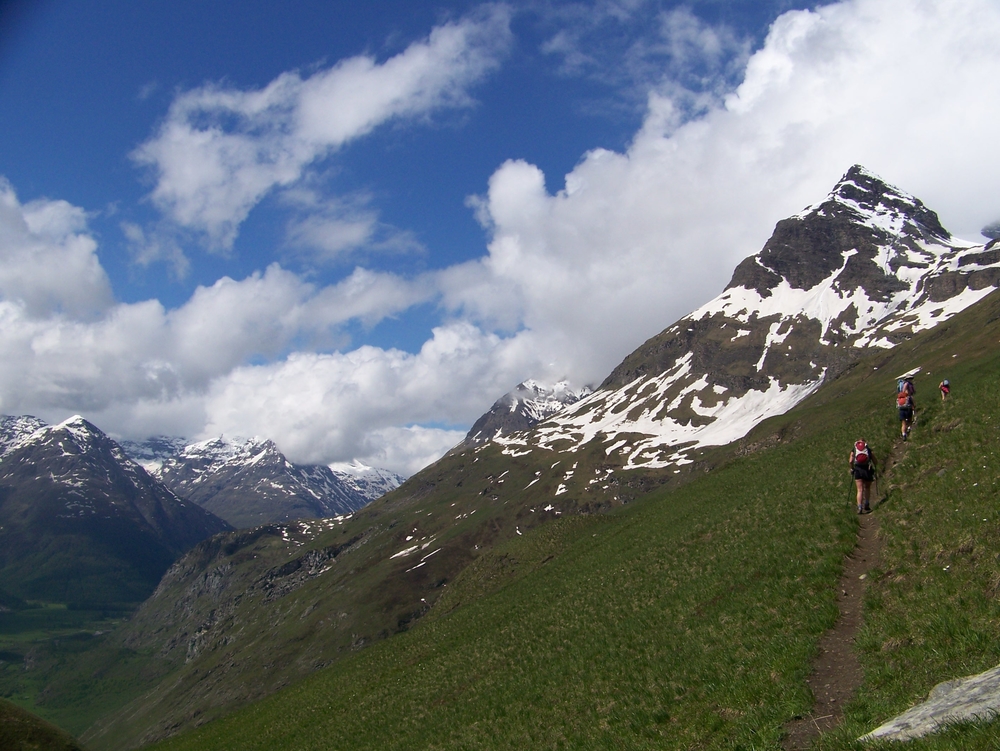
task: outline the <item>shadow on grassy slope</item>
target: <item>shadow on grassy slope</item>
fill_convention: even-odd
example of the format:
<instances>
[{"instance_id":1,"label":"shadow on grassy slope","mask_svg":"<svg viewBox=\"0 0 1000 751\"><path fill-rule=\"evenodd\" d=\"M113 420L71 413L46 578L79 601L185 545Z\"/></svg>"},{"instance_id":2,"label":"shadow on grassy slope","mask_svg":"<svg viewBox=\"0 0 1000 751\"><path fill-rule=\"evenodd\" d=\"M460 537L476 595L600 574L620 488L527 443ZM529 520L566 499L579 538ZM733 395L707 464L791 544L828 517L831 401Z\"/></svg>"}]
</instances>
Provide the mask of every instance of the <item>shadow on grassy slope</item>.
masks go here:
<instances>
[{"instance_id":1,"label":"shadow on grassy slope","mask_svg":"<svg viewBox=\"0 0 1000 751\"><path fill-rule=\"evenodd\" d=\"M83 751L84 747L68 734L36 716L5 700L0 699L0 749L7 751Z\"/></svg>"}]
</instances>

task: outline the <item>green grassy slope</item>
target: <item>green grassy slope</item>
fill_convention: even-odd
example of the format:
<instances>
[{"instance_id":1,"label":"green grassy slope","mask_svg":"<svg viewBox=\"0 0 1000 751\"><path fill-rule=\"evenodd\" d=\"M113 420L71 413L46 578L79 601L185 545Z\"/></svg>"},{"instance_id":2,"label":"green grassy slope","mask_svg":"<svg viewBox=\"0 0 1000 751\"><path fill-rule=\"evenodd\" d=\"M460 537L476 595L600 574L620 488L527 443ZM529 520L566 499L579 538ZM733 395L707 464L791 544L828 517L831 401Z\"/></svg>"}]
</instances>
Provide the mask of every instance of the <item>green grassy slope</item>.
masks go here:
<instances>
[{"instance_id":1,"label":"green grassy slope","mask_svg":"<svg viewBox=\"0 0 1000 751\"><path fill-rule=\"evenodd\" d=\"M0 699L0 749L7 751L83 751L83 746L63 731L7 701Z\"/></svg>"},{"instance_id":2,"label":"green grassy slope","mask_svg":"<svg viewBox=\"0 0 1000 751\"><path fill-rule=\"evenodd\" d=\"M603 511L644 493L647 487L664 482L676 486L701 473L692 466L682 473L620 472L621 457L608 457L600 445L567 455L543 450L511 457L495 444L450 454L350 519L263 526L203 542L175 566L130 621L90 653L51 672L32 706L45 716L70 718L87 743L98 749L125 749L212 720L299 680L310 673L413 626L470 562L495 545L567 516ZM101 673L117 676L105 691L99 679L88 693L110 699L89 707L83 702L68 703L85 668L103 662ZM128 682L139 688L127 704L117 687ZM556 496L560 484L570 489Z\"/></svg>"},{"instance_id":3,"label":"green grassy slope","mask_svg":"<svg viewBox=\"0 0 1000 751\"><path fill-rule=\"evenodd\" d=\"M852 440L863 434L881 455L896 463L882 480L888 499L877 511L886 543L885 564L874 576L867 603L869 614L861 642L866 681L842 728L819 742L822 748L839 748L919 698L937 681L993 666L1000 660L995 551L1000 519L989 507L998 464L992 452L1000 330L1000 297L993 295L974 309L890 352L875 352L792 412L759 426L741 445L748 454L683 487L658 491L607 516L560 519L502 543L449 584L433 611L412 630L369 648L245 710L161 745L163 749L490 748L777 748L785 721L809 711L811 701L804 682L818 637L836 619L835 590L844 554L853 546L856 521L846 459ZM918 378L919 421L911 444L899 444L892 406L893 376L918 364L926 374ZM987 748L992 726L962 729L972 748ZM952 402L941 406L933 389L941 376L955 384ZM715 453L720 463L732 447Z\"/></svg>"}]
</instances>

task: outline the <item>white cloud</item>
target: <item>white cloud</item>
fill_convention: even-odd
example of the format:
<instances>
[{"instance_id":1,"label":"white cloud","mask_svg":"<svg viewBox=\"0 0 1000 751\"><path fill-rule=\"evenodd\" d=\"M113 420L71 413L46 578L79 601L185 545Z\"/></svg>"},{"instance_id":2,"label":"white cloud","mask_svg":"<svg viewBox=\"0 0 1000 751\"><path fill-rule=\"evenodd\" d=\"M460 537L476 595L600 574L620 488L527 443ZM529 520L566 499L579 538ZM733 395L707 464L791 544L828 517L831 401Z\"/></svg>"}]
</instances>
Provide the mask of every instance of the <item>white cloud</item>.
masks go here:
<instances>
[{"instance_id":1,"label":"white cloud","mask_svg":"<svg viewBox=\"0 0 1000 751\"><path fill-rule=\"evenodd\" d=\"M368 255L374 252L391 253L423 253L425 249L410 232L403 231L381 222L377 211L370 207L371 197L363 193L345 197L329 197L316 190L300 186L283 192L282 202L296 211L286 226L286 244L301 258L319 265L345 261L362 248Z\"/></svg>"},{"instance_id":2,"label":"white cloud","mask_svg":"<svg viewBox=\"0 0 1000 751\"><path fill-rule=\"evenodd\" d=\"M994 212L1000 187L1000 142L994 136L999 105L986 93L1000 77L1000 7L988 2L911 3L900 0L859 0L784 14L775 22L763 48L750 58L742 85L723 102L687 122L670 97L652 94L646 122L625 154L594 150L567 177L563 191L547 195L540 170L518 160L504 163L491 178L487 195L474 203L492 231L488 258L452 271L444 283L447 303L478 321L531 331L537 342L546 342L553 366L542 378L568 372L581 380L599 379L635 346L722 289L737 262L760 249L776 221L821 198L852 163L860 162L926 201L957 234L973 235ZM680 36L711 50L714 42L700 30L688 28Z\"/></svg>"},{"instance_id":3,"label":"white cloud","mask_svg":"<svg viewBox=\"0 0 1000 751\"><path fill-rule=\"evenodd\" d=\"M413 472L434 453L434 459L464 437L464 430L426 425L463 425L481 406L507 389L511 373L504 366L506 342L464 322L438 328L417 354L365 346L346 353L318 354L298 353L271 365L241 367L216 383L205 403L209 418L203 433L259 434L275 437L284 452L298 461L317 462L355 458L406 473Z\"/></svg>"},{"instance_id":4,"label":"white cloud","mask_svg":"<svg viewBox=\"0 0 1000 751\"><path fill-rule=\"evenodd\" d=\"M292 185L301 178L306 167L389 120L426 116L438 108L469 105L467 89L498 65L510 42L509 13L504 6L484 6L468 18L436 27L426 40L415 42L399 54L381 63L366 55L345 59L304 79L297 72L284 73L260 90L242 91L211 84L178 95L158 133L132 153L136 163L154 168L157 182L152 194L152 201L177 224L204 234L215 247L230 248L247 213L273 188Z\"/></svg>"},{"instance_id":5,"label":"white cloud","mask_svg":"<svg viewBox=\"0 0 1000 751\"><path fill-rule=\"evenodd\" d=\"M79 316L91 316L99 313L111 303L112 298L110 284L97 256L97 243L86 231L86 216L82 210L63 201L40 199L22 205L8 181L0 177L0 300L20 306L29 317L42 316L54 311L62 311Z\"/></svg>"},{"instance_id":6,"label":"white cloud","mask_svg":"<svg viewBox=\"0 0 1000 751\"><path fill-rule=\"evenodd\" d=\"M133 222L122 222L120 226L123 234L126 238L133 261L140 266L147 267L156 262L163 261L170 265L174 279L184 279L190 271L190 261L171 232L161 227L149 232Z\"/></svg>"},{"instance_id":7,"label":"white cloud","mask_svg":"<svg viewBox=\"0 0 1000 751\"><path fill-rule=\"evenodd\" d=\"M703 110L737 82L750 51L751 41L724 24L708 24L684 5L664 10L666 3L637 0L633 2L560 3L536 7L542 26L556 28L540 48L543 53L560 59L560 73L570 76L583 76L613 88L611 99L603 105L621 106L623 99L641 107L650 90L670 94L692 112Z\"/></svg>"}]
</instances>

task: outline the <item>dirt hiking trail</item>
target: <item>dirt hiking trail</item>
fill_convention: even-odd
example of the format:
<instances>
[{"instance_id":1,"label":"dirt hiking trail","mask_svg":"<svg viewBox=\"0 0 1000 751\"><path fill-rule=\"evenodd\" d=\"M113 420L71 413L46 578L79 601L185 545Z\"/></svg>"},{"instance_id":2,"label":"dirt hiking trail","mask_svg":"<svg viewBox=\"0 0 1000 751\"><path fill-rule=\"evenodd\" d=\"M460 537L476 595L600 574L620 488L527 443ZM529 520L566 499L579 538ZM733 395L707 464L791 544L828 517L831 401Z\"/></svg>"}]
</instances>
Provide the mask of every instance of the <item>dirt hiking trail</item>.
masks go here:
<instances>
[{"instance_id":1,"label":"dirt hiking trail","mask_svg":"<svg viewBox=\"0 0 1000 751\"><path fill-rule=\"evenodd\" d=\"M878 518L873 513L859 517L859 530L856 548L846 557L844 569L839 583L837 600L839 615L834 627L821 637L818 647L819 653L813 663L813 671L807 680L816 702L811 713L793 721L786 726L787 735L783 742L784 751L804 751L820 733L833 729L842 719L843 707L854 695L864 676L853 644L862 624L864 587L868 571L877 564L879 555Z\"/></svg>"},{"instance_id":2,"label":"dirt hiking trail","mask_svg":"<svg viewBox=\"0 0 1000 751\"><path fill-rule=\"evenodd\" d=\"M820 734L836 727L843 717L843 707L854 695L862 682L863 674L855 649L855 640L863 623L863 598L868 572L878 564L881 544L878 535L879 523L876 509L888 498L892 468L906 451L906 443L893 446L883 461L879 473L879 482L886 489L881 493L873 493L873 512L860 516L856 546L845 559L844 569L839 583L837 600L839 615L833 628L822 636L818 645L819 652L813 663L813 670L807 681L815 700L812 712L789 722L785 727L787 734L782 744L784 751L805 751ZM855 513L853 499L844 513Z\"/></svg>"}]
</instances>

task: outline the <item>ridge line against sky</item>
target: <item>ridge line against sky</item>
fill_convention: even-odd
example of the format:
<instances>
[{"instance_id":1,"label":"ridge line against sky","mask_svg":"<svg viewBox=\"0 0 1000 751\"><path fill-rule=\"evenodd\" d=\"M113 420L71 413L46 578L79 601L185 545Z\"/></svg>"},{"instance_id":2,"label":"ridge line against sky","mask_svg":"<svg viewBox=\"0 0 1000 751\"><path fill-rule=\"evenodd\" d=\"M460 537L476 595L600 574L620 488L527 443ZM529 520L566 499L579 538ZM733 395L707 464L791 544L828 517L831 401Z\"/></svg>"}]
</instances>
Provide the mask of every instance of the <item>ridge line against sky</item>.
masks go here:
<instances>
[{"instance_id":1,"label":"ridge line against sky","mask_svg":"<svg viewBox=\"0 0 1000 751\"><path fill-rule=\"evenodd\" d=\"M721 292L738 261L759 250L776 222L821 199L851 164L860 163L924 201L956 235L975 241L979 228L1000 218L1000 146L997 142L1000 8L987 0L915 3L898 0L850 0L798 11L785 4L635 2L442 4L431 11L388 3L382 13L351 15L348 4L300 4L279 19L251 2L240 21L197 16L199 6L150 3L145 12L111 3L117 15L92 17L83 2L51 2L0 34L0 238L0 414L33 414L55 423L76 412L119 437L259 435L273 439L294 462L359 461L409 475L460 441L469 425L500 396L525 378L593 385L641 342ZM50 100L38 95L69 73L80 81ZM187 26L174 15L186 12L204 24Z\"/></svg>"}]
</instances>

